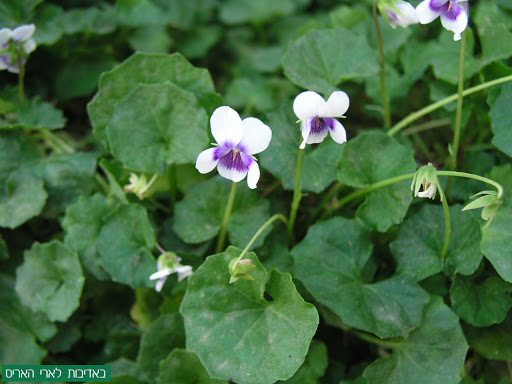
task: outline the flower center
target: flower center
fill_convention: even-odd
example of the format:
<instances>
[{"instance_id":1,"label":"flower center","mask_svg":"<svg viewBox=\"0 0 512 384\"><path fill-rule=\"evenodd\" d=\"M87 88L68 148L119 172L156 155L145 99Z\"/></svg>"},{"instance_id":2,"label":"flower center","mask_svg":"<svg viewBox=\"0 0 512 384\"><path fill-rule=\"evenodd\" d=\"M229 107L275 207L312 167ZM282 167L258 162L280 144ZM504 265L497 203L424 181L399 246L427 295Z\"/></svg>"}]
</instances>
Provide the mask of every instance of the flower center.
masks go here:
<instances>
[{"instance_id":1,"label":"flower center","mask_svg":"<svg viewBox=\"0 0 512 384\"><path fill-rule=\"evenodd\" d=\"M449 1L448 11L450 11L453 5L452 1L450 0Z\"/></svg>"},{"instance_id":2,"label":"flower center","mask_svg":"<svg viewBox=\"0 0 512 384\"><path fill-rule=\"evenodd\" d=\"M315 117L315 118L311 120L311 134L319 134L330 128L331 125L330 118L325 118Z\"/></svg>"},{"instance_id":3,"label":"flower center","mask_svg":"<svg viewBox=\"0 0 512 384\"><path fill-rule=\"evenodd\" d=\"M233 162L239 153L239 152L238 150L234 150L232 152L233 160Z\"/></svg>"}]
</instances>

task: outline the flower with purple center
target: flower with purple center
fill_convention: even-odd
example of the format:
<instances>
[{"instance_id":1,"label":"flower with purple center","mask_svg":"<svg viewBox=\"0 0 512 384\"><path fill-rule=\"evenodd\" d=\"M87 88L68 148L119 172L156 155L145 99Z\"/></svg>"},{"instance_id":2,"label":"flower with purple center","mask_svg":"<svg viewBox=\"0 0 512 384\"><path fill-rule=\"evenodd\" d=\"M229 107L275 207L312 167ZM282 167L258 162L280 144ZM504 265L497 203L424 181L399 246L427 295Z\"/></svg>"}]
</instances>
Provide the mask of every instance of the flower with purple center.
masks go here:
<instances>
[{"instance_id":1,"label":"flower with purple center","mask_svg":"<svg viewBox=\"0 0 512 384\"><path fill-rule=\"evenodd\" d=\"M388 18L389 22L393 29L398 25L404 28L412 24L417 24L419 21L414 8L410 3L406 2L398 2L393 5L397 8L393 10L389 8L386 8L386 14Z\"/></svg>"},{"instance_id":2,"label":"flower with purple center","mask_svg":"<svg viewBox=\"0 0 512 384\"><path fill-rule=\"evenodd\" d=\"M210 119L211 131L217 143L217 147L208 149L200 153L196 162L196 167L200 173L208 173L216 167L220 175L234 182L239 182L247 176L248 187L252 189L256 188L260 175L259 167L253 155L261 152L267 148L270 142L272 135L271 129L258 119L251 117L242 120L237 112L228 106L221 106L215 110Z\"/></svg>"},{"instance_id":3,"label":"flower with purple center","mask_svg":"<svg viewBox=\"0 0 512 384\"><path fill-rule=\"evenodd\" d=\"M178 273L178 283L184 279L192 274L192 267L190 266L180 264L181 259L172 252L166 252L159 257L157 263L157 267L158 271L152 274L149 278L151 280L158 280L156 283L155 290L159 293L162 289L168 276L174 273Z\"/></svg>"},{"instance_id":4,"label":"flower with purple center","mask_svg":"<svg viewBox=\"0 0 512 384\"><path fill-rule=\"evenodd\" d=\"M33 23L28 25L23 25L12 30L6 28L0 29L0 70L6 69L10 72L15 73L19 73L19 64L24 65L29 54L36 49L36 42L31 38L35 31L35 27Z\"/></svg>"},{"instance_id":5,"label":"flower with purple center","mask_svg":"<svg viewBox=\"0 0 512 384\"><path fill-rule=\"evenodd\" d=\"M454 32L454 40L456 41L461 39L461 34L466 28L468 24L468 10L466 0L423 0L416 8L416 14L420 23L423 24L428 24L440 16L443 27L448 30Z\"/></svg>"},{"instance_id":6,"label":"flower with purple center","mask_svg":"<svg viewBox=\"0 0 512 384\"><path fill-rule=\"evenodd\" d=\"M310 91L304 91L295 98L293 105L293 109L296 115L302 122L301 126L303 141L299 148L304 149L306 144L321 143L327 135L329 133L334 141L340 144L347 141L345 129L341 123L333 117L341 117L348 110L349 104L349 97L344 91L337 91L332 93L326 102L318 93Z\"/></svg>"}]
</instances>

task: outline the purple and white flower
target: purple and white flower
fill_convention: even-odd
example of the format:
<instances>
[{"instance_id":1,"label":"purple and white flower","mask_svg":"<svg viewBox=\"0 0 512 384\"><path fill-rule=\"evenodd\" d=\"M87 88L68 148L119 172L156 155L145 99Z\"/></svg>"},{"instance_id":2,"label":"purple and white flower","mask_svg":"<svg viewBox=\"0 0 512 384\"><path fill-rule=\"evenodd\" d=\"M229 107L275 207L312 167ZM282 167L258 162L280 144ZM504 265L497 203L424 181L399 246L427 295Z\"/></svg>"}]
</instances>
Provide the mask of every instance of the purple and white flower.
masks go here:
<instances>
[{"instance_id":1,"label":"purple and white flower","mask_svg":"<svg viewBox=\"0 0 512 384\"><path fill-rule=\"evenodd\" d=\"M454 40L456 41L461 39L461 34L466 28L468 24L468 7L466 1L468 0L424 0L416 7L416 14L420 23L423 24L427 24L439 17L444 28L450 31L454 32Z\"/></svg>"},{"instance_id":2,"label":"purple and white flower","mask_svg":"<svg viewBox=\"0 0 512 384\"><path fill-rule=\"evenodd\" d=\"M171 260L165 255L170 262L166 263L164 258L161 257L157 262L158 271L152 274L148 279L153 280L159 279L156 283L155 290L159 293L162 289L168 276L174 273L178 273L178 282L181 281L192 274L192 266L182 265L178 262L181 260L179 257L173 255L174 259L175 260Z\"/></svg>"},{"instance_id":3,"label":"purple and white flower","mask_svg":"<svg viewBox=\"0 0 512 384\"><path fill-rule=\"evenodd\" d=\"M349 97L344 91L337 91L332 93L326 102L318 93L310 91L304 91L295 98L293 105L293 109L296 115L302 122L301 126L303 141L300 145L300 149L304 149L306 144L321 143L327 135L329 133L334 141L341 144L347 141L346 132L343 126L335 117L341 117L348 110L349 104Z\"/></svg>"},{"instance_id":4,"label":"purple and white flower","mask_svg":"<svg viewBox=\"0 0 512 384\"><path fill-rule=\"evenodd\" d=\"M272 135L271 129L258 119L251 117L242 120L237 112L228 106L221 106L215 110L210 119L211 130L214 138L217 142L216 147L208 149L200 153L196 162L196 167L200 173L208 173L216 167L220 175L234 182L239 182L247 176L248 187L252 189L256 188L260 175L259 167L253 155L261 152L267 148L270 142Z\"/></svg>"},{"instance_id":5,"label":"purple and white flower","mask_svg":"<svg viewBox=\"0 0 512 384\"><path fill-rule=\"evenodd\" d=\"M394 4L398 9L398 13L386 7L386 14L388 18L389 22L393 29L398 25L404 28L412 24L417 24L419 21L414 8L410 3L406 2L398 2Z\"/></svg>"},{"instance_id":6,"label":"purple and white flower","mask_svg":"<svg viewBox=\"0 0 512 384\"><path fill-rule=\"evenodd\" d=\"M37 46L34 39L31 38L35 31L35 25L33 24L19 26L12 31L7 28L0 29L0 70L6 69L10 72L15 73L19 73L19 62L21 59L21 64L24 65L29 54L35 50ZM17 56L21 54L21 58Z\"/></svg>"}]
</instances>

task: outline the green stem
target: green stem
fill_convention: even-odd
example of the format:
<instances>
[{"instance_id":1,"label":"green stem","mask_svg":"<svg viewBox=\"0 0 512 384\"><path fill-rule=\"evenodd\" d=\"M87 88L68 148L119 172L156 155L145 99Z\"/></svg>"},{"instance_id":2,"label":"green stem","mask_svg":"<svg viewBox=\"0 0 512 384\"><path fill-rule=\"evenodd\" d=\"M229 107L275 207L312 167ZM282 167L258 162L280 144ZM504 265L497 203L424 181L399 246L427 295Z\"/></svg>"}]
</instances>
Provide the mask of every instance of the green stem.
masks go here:
<instances>
[{"instance_id":1,"label":"green stem","mask_svg":"<svg viewBox=\"0 0 512 384\"><path fill-rule=\"evenodd\" d=\"M44 140L51 149L58 153L66 153L70 154L75 152L75 149L63 140L59 138L49 130L44 129L38 131L39 136Z\"/></svg>"},{"instance_id":2,"label":"green stem","mask_svg":"<svg viewBox=\"0 0 512 384\"><path fill-rule=\"evenodd\" d=\"M388 131L388 135L392 136L397 133L409 124L430 113L458 99L459 95L457 93L450 96L432 104L412 113L400 121L396 124ZM498 85L512 80L512 75L508 75L470 88L465 89L462 93L463 97L465 97L472 94L496 85Z\"/></svg>"},{"instance_id":3,"label":"green stem","mask_svg":"<svg viewBox=\"0 0 512 384\"><path fill-rule=\"evenodd\" d=\"M452 176L472 179L484 182L484 183L489 184L493 186L497 189L497 199L501 199L503 195L504 191L503 187L498 183L493 180L477 175L467 173L463 172L453 171L437 171L437 176Z\"/></svg>"},{"instance_id":4,"label":"green stem","mask_svg":"<svg viewBox=\"0 0 512 384\"><path fill-rule=\"evenodd\" d=\"M389 129L391 126L391 121L390 106L389 101L386 90L385 77L385 61L382 38L377 15L377 4L378 0L374 0L373 5L373 18L376 31L378 49L379 51L380 77L380 84L382 104L384 124L385 129Z\"/></svg>"},{"instance_id":5,"label":"green stem","mask_svg":"<svg viewBox=\"0 0 512 384\"><path fill-rule=\"evenodd\" d=\"M312 218L316 218L321 212L324 206L343 188L344 184L340 182L336 182L331 188L328 193L324 196L318 205L318 206L313 212L311 216Z\"/></svg>"},{"instance_id":6,"label":"green stem","mask_svg":"<svg viewBox=\"0 0 512 384\"><path fill-rule=\"evenodd\" d=\"M449 210L445 194L442 188L441 184L437 178L437 189L438 189L444 212L445 218L445 236L443 245L440 256L442 261L445 259L448 252L450 242L451 232L451 223Z\"/></svg>"},{"instance_id":7,"label":"green stem","mask_svg":"<svg viewBox=\"0 0 512 384\"><path fill-rule=\"evenodd\" d=\"M421 132L435 128L446 126L450 124L451 120L450 118L443 118L445 119L434 120L419 124L403 130L402 133L403 136L406 136Z\"/></svg>"},{"instance_id":8,"label":"green stem","mask_svg":"<svg viewBox=\"0 0 512 384\"><path fill-rule=\"evenodd\" d=\"M452 154L450 170L453 171L457 168L457 160L460 138L463 97L464 71L464 55L465 51L466 29L462 35L460 51L459 74L458 85L457 104L455 126L454 130L454 134L452 146Z\"/></svg>"},{"instance_id":9,"label":"green stem","mask_svg":"<svg viewBox=\"0 0 512 384\"><path fill-rule=\"evenodd\" d=\"M19 86L19 100L20 108L23 108L25 99L24 94L24 85L25 69L22 60L21 47L18 47L18 68L19 72L18 76Z\"/></svg>"},{"instance_id":10,"label":"green stem","mask_svg":"<svg viewBox=\"0 0 512 384\"><path fill-rule=\"evenodd\" d=\"M349 331L362 340L384 347L389 348L397 347L402 344L401 343L396 341L388 340L384 340L367 333L350 329Z\"/></svg>"},{"instance_id":11,"label":"green stem","mask_svg":"<svg viewBox=\"0 0 512 384\"><path fill-rule=\"evenodd\" d=\"M414 178L416 173L407 174L398 176L375 183L359 190L353 192L340 200L337 206L330 209L326 211L322 217L326 217L329 216L336 211L340 209L345 205L350 202L375 190L395 183Z\"/></svg>"},{"instance_id":12,"label":"green stem","mask_svg":"<svg viewBox=\"0 0 512 384\"><path fill-rule=\"evenodd\" d=\"M169 182L169 194L171 205L173 205L176 200L176 165L172 164L169 168L168 172Z\"/></svg>"},{"instance_id":13,"label":"green stem","mask_svg":"<svg viewBox=\"0 0 512 384\"><path fill-rule=\"evenodd\" d=\"M238 264L249 250L253 244L257 239L269 225L270 225L275 221L279 219L280 220L285 224L287 224L288 220L287 219L284 215L280 214L275 214L262 225L255 234L252 238L239 256L236 261L233 265L233 268Z\"/></svg>"},{"instance_id":14,"label":"green stem","mask_svg":"<svg viewBox=\"0 0 512 384\"><path fill-rule=\"evenodd\" d=\"M297 159L296 175L294 192L289 219L288 218L287 225L287 230L289 242L292 242L294 237L293 234L293 230L297 212L302 196L301 187L300 189L301 172L302 164L303 150L299 148Z\"/></svg>"},{"instance_id":15,"label":"green stem","mask_svg":"<svg viewBox=\"0 0 512 384\"><path fill-rule=\"evenodd\" d=\"M223 249L226 236L227 232L227 228L232 209L236 193L236 189L237 183L233 182L228 201L224 215L222 224L221 228L216 247L216 253L220 253Z\"/></svg>"}]
</instances>

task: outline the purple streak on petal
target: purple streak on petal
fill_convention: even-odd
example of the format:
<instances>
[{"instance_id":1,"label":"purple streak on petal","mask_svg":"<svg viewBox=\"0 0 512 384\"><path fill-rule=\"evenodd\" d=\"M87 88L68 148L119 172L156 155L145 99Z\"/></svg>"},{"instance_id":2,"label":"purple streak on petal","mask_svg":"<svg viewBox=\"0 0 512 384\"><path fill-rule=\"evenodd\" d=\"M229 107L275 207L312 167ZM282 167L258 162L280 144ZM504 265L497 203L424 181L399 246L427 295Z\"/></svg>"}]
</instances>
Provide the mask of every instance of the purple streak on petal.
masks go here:
<instances>
[{"instance_id":1,"label":"purple streak on petal","mask_svg":"<svg viewBox=\"0 0 512 384\"><path fill-rule=\"evenodd\" d=\"M309 121L309 122L311 129L310 134L315 135L315 134L319 134L329 129L333 130L334 124L332 120L334 119L330 118L314 118Z\"/></svg>"},{"instance_id":2,"label":"purple streak on petal","mask_svg":"<svg viewBox=\"0 0 512 384\"><path fill-rule=\"evenodd\" d=\"M226 168L230 170L235 169L239 172L248 172L248 168L244 163L242 160L240 151L235 153L232 149L231 151L222 157L220 159L219 163L223 165Z\"/></svg>"},{"instance_id":3,"label":"purple streak on petal","mask_svg":"<svg viewBox=\"0 0 512 384\"><path fill-rule=\"evenodd\" d=\"M398 22L398 18L396 14L388 9L386 9L386 13L388 17L389 21L392 26L397 24L396 23Z\"/></svg>"},{"instance_id":4,"label":"purple streak on petal","mask_svg":"<svg viewBox=\"0 0 512 384\"><path fill-rule=\"evenodd\" d=\"M251 164L255 161L251 156L246 154L247 153L241 152L240 151L240 156L242 161L247 168L247 170L248 170Z\"/></svg>"},{"instance_id":5,"label":"purple streak on petal","mask_svg":"<svg viewBox=\"0 0 512 384\"><path fill-rule=\"evenodd\" d=\"M443 7L444 8L448 9L450 1L451 0L430 0L429 5L430 9L436 12L442 12Z\"/></svg>"},{"instance_id":6,"label":"purple streak on petal","mask_svg":"<svg viewBox=\"0 0 512 384\"><path fill-rule=\"evenodd\" d=\"M444 12L446 18L450 20L451 21L455 21L460 14L460 13L464 11L464 9L454 1L452 2L452 6L450 10L447 9L446 12Z\"/></svg>"},{"instance_id":7,"label":"purple streak on petal","mask_svg":"<svg viewBox=\"0 0 512 384\"><path fill-rule=\"evenodd\" d=\"M215 148L213 155L213 160L216 161L223 157L231 151L231 149L223 146Z\"/></svg>"}]
</instances>

